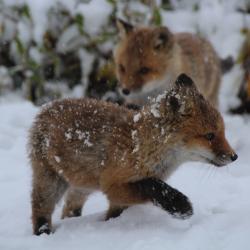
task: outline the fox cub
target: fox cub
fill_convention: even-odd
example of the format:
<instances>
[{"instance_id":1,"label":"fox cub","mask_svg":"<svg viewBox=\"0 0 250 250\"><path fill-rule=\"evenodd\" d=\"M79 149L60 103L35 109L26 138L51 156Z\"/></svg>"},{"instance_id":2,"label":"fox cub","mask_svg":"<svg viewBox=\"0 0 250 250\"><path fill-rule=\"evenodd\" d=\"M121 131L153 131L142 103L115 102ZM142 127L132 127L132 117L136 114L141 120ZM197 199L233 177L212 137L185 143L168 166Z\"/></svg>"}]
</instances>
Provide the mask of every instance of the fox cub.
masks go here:
<instances>
[{"instance_id":1,"label":"fox cub","mask_svg":"<svg viewBox=\"0 0 250 250\"><path fill-rule=\"evenodd\" d=\"M183 72L190 76L197 84L199 90L216 108L218 101L218 92L221 80L221 62L218 57L210 42L193 34L187 33L173 33L166 27L135 27L123 21L118 19L117 24L120 34L120 40L114 51L114 56L116 68L116 74L122 91L121 92L127 102L139 105L146 104L148 96L155 97L170 87L178 75Z\"/></svg>"},{"instance_id":2,"label":"fox cub","mask_svg":"<svg viewBox=\"0 0 250 250\"><path fill-rule=\"evenodd\" d=\"M228 143L225 137L223 119L216 109L207 102L196 88L192 80L184 74L181 74L168 92L159 95L140 111L130 110L111 103L88 99L68 99L55 101L43 108L36 118L30 132L29 142L30 156L33 173L32 208L32 217L34 234L50 233L52 229L51 218L55 205L66 191L68 191L62 217L79 216L84 202L90 194L96 190L101 190L107 197L110 203L110 207L107 213L107 218L116 217L126 208L131 205L144 203L150 201L159 206L177 218L187 218L193 214L192 205L186 196L162 181L169 177L180 164L187 161L201 161L220 167L236 160L237 156Z\"/></svg>"}]
</instances>

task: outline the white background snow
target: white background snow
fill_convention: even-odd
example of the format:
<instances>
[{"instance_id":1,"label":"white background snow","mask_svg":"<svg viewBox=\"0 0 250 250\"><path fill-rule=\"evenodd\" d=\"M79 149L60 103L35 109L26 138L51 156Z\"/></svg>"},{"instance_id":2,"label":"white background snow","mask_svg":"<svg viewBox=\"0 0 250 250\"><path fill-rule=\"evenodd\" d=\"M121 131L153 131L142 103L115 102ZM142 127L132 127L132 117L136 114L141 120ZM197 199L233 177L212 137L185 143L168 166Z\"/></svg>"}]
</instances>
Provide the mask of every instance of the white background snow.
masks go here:
<instances>
[{"instance_id":1,"label":"white background snow","mask_svg":"<svg viewBox=\"0 0 250 250\"><path fill-rule=\"evenodd\" d=\"M84 249L135 250L139 249L202 250L250 250L250 125L250 116L232 116L226 113L229 107L237 104L236 94L241 78L241 69L236 67L224 77L220 95L220 109L223 113L226 125L226 133L229 141L240 157L235 163L221 169L201 163L188 163L184 165L169 179L168 183L186 194L192 202L194 207L194 214L189 220L183 221L174 219L163 211L149 204L129 208L118 218L104 223L103 219L107 204L104 195L97 193L91 197L84 208L82 217L62 220L60 218L62 203L58 205L53 217L55 233L51 235L33 236L30 216L31 212L30 200L31 184L31 171L26 152L27 132L38 110L32 104L14 97L0 98L0 250L29 250L44 249L49 250ZM226 1L205 1L202 5L202 9L196 13L181 9L175 12L164 14L164 23L174 31L186 31L195 32L198 28L210 39L221 56L226 56L230 54L236 57L244 37L238 32L249 20L233 10L232 6L235 1L230 1L231 5ZM47 8L48 1L32 1L34 9L42 10ZM104 9L106 4L102 1L94 1L91 6L91 11L95 12L94 4L98 5L97 12L99 14L102 4ZM98 19L94 12L88 18L92 18L94 23ZM87 20L91 24L91 19Z\"/></svg>"}]
</instances>

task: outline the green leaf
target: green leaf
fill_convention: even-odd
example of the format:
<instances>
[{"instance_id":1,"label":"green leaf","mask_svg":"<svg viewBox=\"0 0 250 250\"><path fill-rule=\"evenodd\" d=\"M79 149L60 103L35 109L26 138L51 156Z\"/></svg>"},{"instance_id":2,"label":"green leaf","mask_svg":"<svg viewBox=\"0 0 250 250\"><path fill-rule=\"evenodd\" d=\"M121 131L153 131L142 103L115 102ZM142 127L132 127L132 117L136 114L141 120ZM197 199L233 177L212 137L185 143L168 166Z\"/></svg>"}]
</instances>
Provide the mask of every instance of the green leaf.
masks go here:
<instances>
[{"instance_id":1,"label":"green leaf","mask_svg":"<svg viewBox=\"0 0 250 250\"><path fill-rule=\"evenodd\" d=\"M195 12L199 11L200 7L198 3L195 3L193 6L193 11Z\"/></svg>"},{"instance_id":2,"label":"green leaf","mask_svg":"<svg viewBox=\"0 0 250 250\"><path fill-rule=\"evenodd\" d=\"M155 7L153 11L153 23L158 26L160 26L162 23L162 19L161 15L160 10L159 8Z\"/></svg>"},{"instance_id":3,"label":"green leaf","mask_svg":"<svg viewBox=\"0 0 250 250\"><path fill-rule=\"evenodd\" d=\"M80 33L83 35L84 33L84 28L83 30L84 26L84 18L81 14L77 14L75 17L75 21Z\"/></svg>"},{"instance_id":4,"label":"green leaf","mask_svg":"<svg viewBox=\"0 0 250 250\"><path fill-rule=\"evenodd\" d=\"M28 18L29 19L31 19L31 16L29 7L26 3L25 5L23 5L21 10L22 14Z\"/></svg>"},{"instance_id":5,"label":"green leaf","mask_svg":"<svg viewBox=\"0 0 250 250\"><path fill-rule=\"evenodd\" d=\"M170 1L168 0L162 0L161 7L162 9L167 10L173 10L173 7Z\"/></svg>"},{"instance_id":6,"label":"green leaf","mask_svg":"<svg viewBox=\"0 0 250 250\"><path fill-rule=\"evenodd\" d=\"M107 2L113 5L115 5L117 1L115 0L107 0Z\"/></svg>"},{"instance_id":7,"label":"green leaf","mask_svg":"<svg viewBox=\"0 0 250 250\"><path fill-rule=\"evenodd\" d=\"M18 52L22 55L24 55L25 51L25 49L19 37L17 36L16 35L15 41L17 48Z\"/></svg>"}]
</instances>

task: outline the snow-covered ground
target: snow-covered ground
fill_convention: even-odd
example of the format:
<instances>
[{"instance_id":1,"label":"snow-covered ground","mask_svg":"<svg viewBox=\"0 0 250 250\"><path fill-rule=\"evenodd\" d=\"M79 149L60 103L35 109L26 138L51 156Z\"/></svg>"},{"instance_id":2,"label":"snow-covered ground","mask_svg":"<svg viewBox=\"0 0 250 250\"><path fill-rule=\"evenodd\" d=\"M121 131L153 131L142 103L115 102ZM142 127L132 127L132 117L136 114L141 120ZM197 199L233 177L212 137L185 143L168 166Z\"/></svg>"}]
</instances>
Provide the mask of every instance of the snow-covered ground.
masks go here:
<instances>
[{"instance_id":1,"label":"snow-covered ground","mask_svg":"<svg viewBox=\"0 0 250 250\"><path fill-rule=\"evenodd\" d=\"M38 250L99 249L120 250L124 249L135 250L139 249L204 250L250 250L250 201L249 197L250 189L250 116L232 116L227 114L226 110L237 103L235 96L240 79L240 69L236 67L224 77L220 97L221 104L220 108L223 113L226 125L226 133L229 141L240 157L235 163L221 169L201 163L190 163L183 165L167 182L186 194L192 202L194 207L194 214L189 220L183 221L175 219L163 211L151 205L144 205L132 207L125 211L119 218L104 222L103 217L108 204L102 194L98 193L91 197L84 208L83 217L60 220L62 202L58 205L53 218L55 233L51 235L33 236L30 217L31 213L30 199L31 185L31 172L26 152L27 132L38 109L29 103L12 97L0 99L0 233L0 250L7 250ZM244 21L241 15L224 6L210 4L196 14L182 10L164 16L164 22L174 30L182 30L195 31L198 25L211 40L222 57L231 54L236 56L243 39L239 33Z\"/></svg>"}]
</instances>

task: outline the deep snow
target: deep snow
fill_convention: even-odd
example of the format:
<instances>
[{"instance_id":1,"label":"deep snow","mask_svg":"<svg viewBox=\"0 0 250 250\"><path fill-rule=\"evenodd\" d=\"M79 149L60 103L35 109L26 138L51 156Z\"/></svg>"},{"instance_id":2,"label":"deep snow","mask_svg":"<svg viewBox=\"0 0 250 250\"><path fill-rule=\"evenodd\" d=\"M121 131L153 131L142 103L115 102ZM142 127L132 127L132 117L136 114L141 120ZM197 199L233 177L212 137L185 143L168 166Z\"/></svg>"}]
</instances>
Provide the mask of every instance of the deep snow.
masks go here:
<instances>
[{"instance_id":1,"label":"deep snow","mask_svg":"<svg viewBox=\"0 0 250 250\"><path fill-rule=\"evenodd\" d=\"M135 250L139 249L204 250L246 250L250 249L250 201L249 197L250 187L250 153L250 116L232 116L227 114L226 110L237 103L235 96L240 81L241 71L237 66L224 77L220 97L221 103L220 108L223 113L226 125L226 133L229 141L240 157L235 163L220 169L203 163L189 163L184 165L169 179L168 183L186 194L192 202L194 207L194 214L190 219L185 221L174 219L163 211L150 204L132 207L123 213L119 218L104 222L103 218L107 203L104 196L99 193L92 195L84 208L83 217L60 220L62 202L58 205L53 218L53 222L56 232L51 235L33 236L30 217L31 211L30 202L31 180L31 173L26 151L27 132L38 109L29 103L13 97L0 99L0 195L1 199L0 212L0 250L6 250L23 249L28 250L44 249L48 250L85 249L117 249L121 250L126 249ZM231 54L236 56L243 39L238 30L243 26L242 16L225 7L218 5L206 5L199 13L195 14L181 9L174 13L165 15L164 22L174 30L178 31L182 30L195 31L195 27L199 24L199 29L203 30L211 40L222 57ZM212 27L217 26L216 33Z\"/></svg>"},{"instance_id":2,"label":"deep snow","mask_svg":"<svg viewBox=\"0 0 250 250\"><path fill-rule=\"evenodd\" d=\"M151 205L144 205L132 207L123 213L119 218L104 222L103 218L107 203L104 196L98 193L91 197L84 208L83 216L79 218L60 220L62 202L58 206L53 219L56 232L51 236L43 235L39 237L32 235L30 216L31 212L30 205L31 173L26 153L27 131L37 110L29 102L17 102L11 103L1 103L0 108L1 119L0 128L0 195L1 199L0 214L0 249L6 250L13 249L102 249L198 249L249 249L250 241L250 219L249 215L250 207L249 193L250 187L249 149L250 145L249 127L250 123L250 117L230 116L224 115L229 140L239 155L239 159L228 167L218 169L212 166L200 163L189 163L182 166L171 178L168 183L188 195L194 205L194 216L190 219L185 221L174 219L163 211Z\"/></svg>"}]
</instances>

